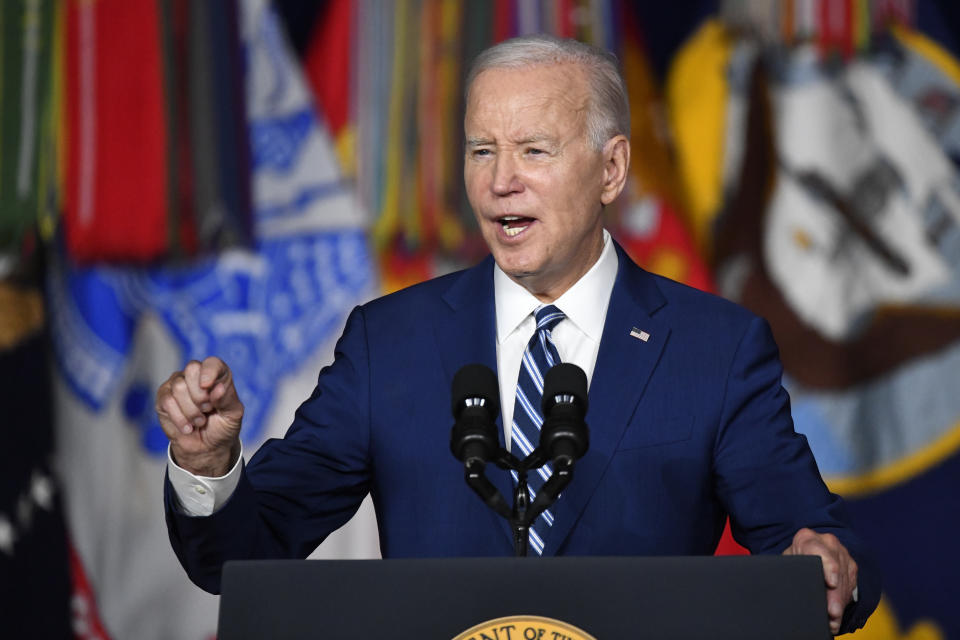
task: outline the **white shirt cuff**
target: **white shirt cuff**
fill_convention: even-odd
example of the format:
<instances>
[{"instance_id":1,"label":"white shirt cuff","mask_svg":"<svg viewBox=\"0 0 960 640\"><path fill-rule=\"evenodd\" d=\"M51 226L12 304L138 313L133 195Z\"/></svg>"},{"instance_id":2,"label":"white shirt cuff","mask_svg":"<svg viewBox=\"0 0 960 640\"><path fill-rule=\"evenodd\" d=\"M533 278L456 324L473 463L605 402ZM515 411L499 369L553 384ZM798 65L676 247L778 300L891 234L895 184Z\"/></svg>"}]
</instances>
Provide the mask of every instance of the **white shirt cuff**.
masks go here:
<instances>
[{"instance_id":1,"label":"white shirt cuff","mask_svg":"<svg viewBox=\"0 0 960 640\"><path fill-rule=\"evenodd\" d=\"M219 477L197 476L177 465L173 459L168 444L168 476L175 493L179 507L182 513L193 516L209 516L219 509L230 497L238 485L243 457L242 447L239 457L232 469L226 475Z\"/></svg>"}]
</instances>

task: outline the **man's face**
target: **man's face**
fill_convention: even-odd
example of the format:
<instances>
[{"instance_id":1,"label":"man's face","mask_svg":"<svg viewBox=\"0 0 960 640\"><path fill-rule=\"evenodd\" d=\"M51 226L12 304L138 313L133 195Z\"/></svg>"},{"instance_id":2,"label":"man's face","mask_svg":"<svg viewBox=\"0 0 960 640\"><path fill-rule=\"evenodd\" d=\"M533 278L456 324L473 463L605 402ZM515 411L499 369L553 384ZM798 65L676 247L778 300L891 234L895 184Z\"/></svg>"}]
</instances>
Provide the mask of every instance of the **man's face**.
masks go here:
<instances>
[{"instance_id":1,"label":"man's face","mask_svg":"<svg viewBox=\"0 0 960 640\"><path fill-rule=\"evenodd\" d=\"M593 149L587 139L586 124L588 89L584 72L577 64L558 64L517 69L490 69L477 76L470 88L465 117L466 148L464 174L468 197L484 238L501 269L543 301L552 301L579 279L592 266L602 252L602 206L617 196L610 195L604 153Z\"/></svg>"}]
</instances>

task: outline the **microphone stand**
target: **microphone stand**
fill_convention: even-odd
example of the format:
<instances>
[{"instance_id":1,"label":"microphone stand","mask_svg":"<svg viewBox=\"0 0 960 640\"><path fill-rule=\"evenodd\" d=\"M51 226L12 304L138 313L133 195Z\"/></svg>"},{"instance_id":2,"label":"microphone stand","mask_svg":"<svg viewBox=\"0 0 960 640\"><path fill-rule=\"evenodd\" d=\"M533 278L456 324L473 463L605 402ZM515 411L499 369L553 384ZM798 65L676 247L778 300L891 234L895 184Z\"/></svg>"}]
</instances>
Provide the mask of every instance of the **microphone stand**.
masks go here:
<instances>
[{"instance_id":1,"label":"microphone stand","mask_svg":"<svg viewBox=\"0 0 960 640\"><path fill-rule=\"evenodd\" d=\"M454 425L451 434L451 452L464 463L466 484L494 511L509 521L513 532L515 553L519 558L527 555L529 530L533 522L558 499L559 495L572 479L574 461L586 452L588 445L587 425L583 421L587 408L587 381L584 372L575 365L561 363L548 371L544 379L545 401L541 403L546 418L541 428L541 443L522 461L497 444L494 422L496 415L496 379L492 371L483 365L466 365L457 372L452 385ZM517 472L518 480L514 491L512 508L485 475L487 461L493 461L500 469ZM530 470L540 468L552 459L553 472L531 501L527 477ZM489 400L493 409L486 405Z\"/></svg>"},{"instance_id":2,"label":"microphone stand","mask_svg":"<svg viewBox=\"0 0 960 640\"><path fill-rule=\"evenodd\" d=\"M527 517L528 510L530 506L529 490L526 471L518 471L518 480L514 492L514 505L510 520L513 530L515 555L519 557L527 557L529 537L529 530L532 520Z\"/></svg>"},{"instance_id":3,"label":"microphone stand","mask_svg":"<svg viewBox=\"0 0 960 640\"><path fill-rule=\"evenodd\" d=\"M518 481L514 490L512 510L501 494L485 475L485 464L478 460L467 462L465 469L465 478L467 483L489 507L510 522L514 537L514 548L516 557L523 557L527 556L529 529L533 522L547 509L553 505L565 487L570 483L573 473L573 459L562 455L554 464L553 473L540 489L535 498L531 503L527 477L528 471L540 468L549 460L541 447L537 447L529 456L521 460L501 447L497 451L494 461L499 468L516 471L518 475Z\"/></svg>"}]
</instances>

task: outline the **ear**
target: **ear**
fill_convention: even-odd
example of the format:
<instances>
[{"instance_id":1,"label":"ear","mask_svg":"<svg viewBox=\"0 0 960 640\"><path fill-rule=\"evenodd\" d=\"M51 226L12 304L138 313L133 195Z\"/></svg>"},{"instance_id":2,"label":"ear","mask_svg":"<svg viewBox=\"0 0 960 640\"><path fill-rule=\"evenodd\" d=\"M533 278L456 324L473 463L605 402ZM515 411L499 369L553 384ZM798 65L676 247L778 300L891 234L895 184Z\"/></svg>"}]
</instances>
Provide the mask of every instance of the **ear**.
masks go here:
<instances>
[{"instance_id":1,"label":"ear","mask_svg":"<svg viewBox=\"0 0 960 640\"><path fill-rule=\"evenodd\" d=\"M603 149L604 175L601 196L602 205L608 205L614 201L622 191L626 183L630 159L630 147L629 140L623 135L617 135L606 142Z\"/></svg>"}]
</instances>

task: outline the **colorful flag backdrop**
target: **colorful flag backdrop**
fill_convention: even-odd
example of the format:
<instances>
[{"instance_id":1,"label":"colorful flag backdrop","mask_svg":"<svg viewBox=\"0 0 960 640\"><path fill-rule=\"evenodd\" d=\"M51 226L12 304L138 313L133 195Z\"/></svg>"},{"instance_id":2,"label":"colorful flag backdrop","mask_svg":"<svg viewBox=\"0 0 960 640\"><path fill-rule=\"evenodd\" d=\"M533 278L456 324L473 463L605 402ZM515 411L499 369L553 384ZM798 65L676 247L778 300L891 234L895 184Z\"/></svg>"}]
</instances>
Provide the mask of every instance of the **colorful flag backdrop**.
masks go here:
<instances>
[{"instance_id":1,"label":"colorful flag backdrop","mask_svg":"<svg viewBox=\"0 0 960 640\"><path fill-rule=\"evenodd\" d=\"M302 75L275 14L264 0L247 0L237 3L191 3L193 14L177 13L180 3L168 4L170 25L185 19L183 35L197 31L243 46L244 70L231 67L230 60L207 59L218 77L200 77L185 96L152 98L172 110L181 102L222 125L204 142L194 138L193 156L214 185L201 200L222 222L237 210L248 181L253 204L254 246L227 250L187 262L148 267L79 264L76 252L54 258L47 283L56 371L55 382L59 471L63 480L70 534L75 550L75 632L81 638L213 638L215 633L217 599L192 586L169 548L162 513L162 482L168 446L153 409L155 388L188 360L217 354L230 363L245 409L243 441L250 452L265 438L283 434L297 404L308 396L321 366L332 357L332 347L350 308L371 296L375 286L362 211L338 166L330 137L318 117ZM127 13L147 9L135 19L144 20L155 2L77 4L78 21L93 30L85 44L98 53L110 47L115 30L133 26ZM341 535L325 553L344 557L377 555L376 538L370 529ZM74 155L101 159L96 147L104 138L124 148L135 146L98 118L98 136L78 140ZM168 180L181 164L167 165L159 152L151 179L168 182L142 194L160 204L167 195L188 202ZM131 204L103 193L92 223L110 226L113 218L131 217ZM99 86L96 103L111 114L118 106L112 88ZM151 60L168 51L154 39L135 44ZM96 170L137 172L138 168L117 166L118 158L106 157ZM239 169L223 166L229 156L249 164L248 180ZM244 113L233 112L234 82L239 83ZM113 228L117 233L142 234L143 230ZM229 119L242 117L239 136ZM155 217L161 227L166 214L161 206ZM151 240L167 243L168 235L159 232ZM150 127L163 128L162 113ZM95 181L96 190L107 190L107 183Z\"/></svg>"},{"instance_id":2,"label":"colorful flag backdrop","mask_svg":"<svg viewBox=\"0 0 960 640\"><path fill-rule=\"evenodd\" d=\"M954 574L960 559L954 540L960 519L960 383L960 103L959 24L947 22L937 2L824 2L730 2L696 28L674 57L667 82L678 156L698 243L710 257L719 291L769 319L780 347L797 430L807 435L829 487L847 498L854 526L875 552L884 576L884 596L878 611L858 638L960 638L959 591Z\"/></svg>"},{"instance_id":3,"label":"colorful flag backdrop","mask_svg":"<svg viewBox=\"0 0 960 640\"><path fill-rule=\"evenodd\" d=\"M482 48L514 35L543 32L590 41L617 53L623 66L632 105L634 162L628 192L609 212L609 227L640 265L740 301L770 319L781 347L798 429L807 435L831 488L847 496L859 532L875 547L886 578L882 608L859 638L960 637L951 567L959 565L953 549L960 470L957 377L960 114L957 10L947 0L804 0L665 3L621 0L349 1L276 0L285 16L310 16L296 25L306 83L268 1L24 0L0 8L0 250L15 256L51 234L53 213L62 211L62 248L48 270L48 306L56 372L58 459L72 541L74 631L78 637L211 638L217 601L190 586L168 548L159 507L164 441L151 410L155 386L188 359L216 353L231 361L248 408L244 436L248 449L287 426L293 407L307 395L350 306L373 294L378 271L384 292L471 263L485 252L462 191L463 78L470 60ZM368 511L320 555L376 555L375 529ZM43 510L44 482L18 482L16 497L38 495L31 513ZM27 508L0 507L17 536Z\"/></svg>"},{"instance_id":4,"label":"colorful flag backdrop","mask_svg":"<svg viewBox=\"0 0 960 640\"><path fill-rule=\"evenodd\" d=\"M82 262L108 261L144 264L161 259L178 259L250 242L250 157L247 143L243 53L237 28L238 3L234 0L215 0L199 3L171 0L152 2L117 0L66 0L56 5L64 11L64 133L63 238L72 259Z\"/></svg>"},{"instance_id":5,"label":"colorful flag backdrop","mask_svg":"<svg viewBox=\"0 0 960 640\"><path fill-rule=\"evenodd\" d=\"M60 459L75 550L76 625L82 637L208 637L216 601L187 584L168 549L156 504L166 445L152 412L153 389L186 360L216 353L232 364L246 407L244 438L250 447L287 426L293 405L306 397L346 311L373 284L362 211L374 211L369 231L386 291L470 263L485 252L462 193L462 94L467 61L482 48L513 35L544 31L587 40L623 54L634 107L636 145L641 145L627 198L609 214L614 232L643 265L706 289L712 285L680 218L683 204L672 164L660 90L645 58L641 26L616 2L329 2L318 12L304 56L308 77L333 141L325 136L266 2L241 2L241 41L246 48L246 94L236 99L231 60L205 54L212 39L231 52L231 28L213 17L238 13L231 2L211 7L172 2L132 15L132 7L102 2L68 4L67 48L74 53L68 88L65 223L67 256L55 260L48 283L57 371ZM249 182L252 193L254 252L237 249L175 266L140 268L88 265L94 259L145 261L229 246L216 240L244 238L242 189ZM319 555L366 556L377 554L373 518L367 513ZM141 177L104 149L130 139L122 127L151 132L144 145L123 152L144 154L156 169ZM125 111L116 78L132 71L101 69L99 65L140 65L137 109ZM116 60L106 39L113 24L149 31L130 45L131 59ZM246 99L249 145L230 135L236 105ZM145 214L128 220L132 194L138 194ZM228 159L249 156L250 178Z\"/></svg>"},{"instance_id":6,"label":"colorful flag backdrop","mask_svg":"<svg viewBox=\"0 0 960 640\"><path fill-rule=\"evenodd\" d=\"M358 193L366 209L374 213L370 236L378 258L384 290L389 291L475 262L486 253L464 195L462 180L462 119L465 75L471 58L488 45L518 35L542 32L585 40L617 53L623 61L633 105L635 162L629 195L608 213L611 227L637 259L686 282L708 289L712 286L702 260L695 254L682 218L683 200L672 162L662 95L646 57L643 29L630 3L611 0L499 0L495 2L422 1L330 0L316 12L313 28L293 27L305 35L302 49L308 79L328 122L346 173L357 178ZM284 13L299 22L305 18L304 1L286 0Z\"/></svg>"}]
</instances>

